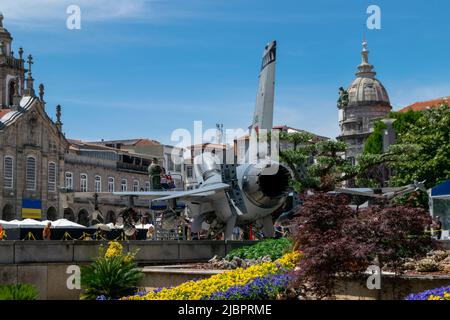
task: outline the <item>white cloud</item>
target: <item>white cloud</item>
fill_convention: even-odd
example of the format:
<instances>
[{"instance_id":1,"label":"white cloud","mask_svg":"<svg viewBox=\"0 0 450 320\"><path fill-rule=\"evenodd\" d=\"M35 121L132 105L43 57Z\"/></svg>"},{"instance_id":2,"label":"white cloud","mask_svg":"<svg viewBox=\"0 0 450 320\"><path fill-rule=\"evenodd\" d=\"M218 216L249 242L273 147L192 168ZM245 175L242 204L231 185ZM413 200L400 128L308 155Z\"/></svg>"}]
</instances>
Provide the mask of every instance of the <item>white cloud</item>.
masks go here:
<instances>
[{"instance_id":1,"label":"white cloud","mask_svg":"<svg viewBox=\"0 0 450 320\"><path fill-rule=\"evenodd\" d=\"M4 0L0 0L0 7L5 19L13 23L23 23L39 21L45 21L50 23L56 20L65 20L69 15L65 12L70 5L77 5L81 8L82 18L88 21L101 21L111 19L129 18L141 16L146 12L148 8L147 4L151 2L151 0L56 0L22 0L18 1Z\"/></svg>"}]
</instances>

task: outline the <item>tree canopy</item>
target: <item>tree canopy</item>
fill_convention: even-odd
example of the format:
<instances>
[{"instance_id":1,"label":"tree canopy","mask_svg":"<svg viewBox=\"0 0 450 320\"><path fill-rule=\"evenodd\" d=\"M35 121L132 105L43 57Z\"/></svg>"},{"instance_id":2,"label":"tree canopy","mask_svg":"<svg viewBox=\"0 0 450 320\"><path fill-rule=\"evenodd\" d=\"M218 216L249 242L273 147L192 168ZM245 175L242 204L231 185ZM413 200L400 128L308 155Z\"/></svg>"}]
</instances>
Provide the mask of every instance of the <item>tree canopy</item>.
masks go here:
<instances>
[{"instance_id":1,"label":"tree canopy","mask_svg":"<svg viewBox=\"0 0 450 320\"><path fill-rule=\"evenodd\" d=\"M394 161L399 152L383 154L364 154L359 156L356 166L343 157L348 147L344 142L331 140L319 141L315 141L313 134L303 133L298 133L290 134L284 133L279 136L281 140L289 143L293 146L280 151L280 159L287 164L293 173L292 185L297 192L304 192L308 190L323 191L323 192L330 191L341 185L344 181L348 182L363 176L372 168L382 163Z\"/></svg>"},{"instance_id":2,"label":"tree canopy","mask_svg":"<svg viewBox=\"0 0 450 320\"><path fill-rule=\"evenodd\" d=\"M450 109L444 102L440 105L423 111L409 111L405 113L390 113L389 118L396 120L393 125L396 132L397 139L396 144L390 147L389 154L397 153L396 159L388 164L392 174L389 183L392 186L400 186L409 184L415 181L426 181L426 187L430 188L450 178ZM368 138L365 148L366 155L378 155L382 147L382 137L380 138L381 121L375 125L374 133ZM422 192L421 194L411 195L408 200L411 204L423 206L428 206L428 199L426 194ZM400 202L406 202L405 197Z\"/></svg>"},{"instance_id":3,"label":"tree canopy","mask_svg":"<svg viewBox=\"0 0 450 320\"><path fill-rule=\"evenodd\" d=\"M431 188L440 183L450 178L450 109L446 104L442 104L441 106L423 111L420 117L406 127L405 130L399 132L397 144L401 146L410 145L415 146L416 152L408 153L403 156L396 162L391 165L393 172L391 179L391 184L397 186L412 182L410 181L426 181L426 187ZM422 205L427 206L427 197L423 194L420 200Z\"/></svg>"}]
</instances>

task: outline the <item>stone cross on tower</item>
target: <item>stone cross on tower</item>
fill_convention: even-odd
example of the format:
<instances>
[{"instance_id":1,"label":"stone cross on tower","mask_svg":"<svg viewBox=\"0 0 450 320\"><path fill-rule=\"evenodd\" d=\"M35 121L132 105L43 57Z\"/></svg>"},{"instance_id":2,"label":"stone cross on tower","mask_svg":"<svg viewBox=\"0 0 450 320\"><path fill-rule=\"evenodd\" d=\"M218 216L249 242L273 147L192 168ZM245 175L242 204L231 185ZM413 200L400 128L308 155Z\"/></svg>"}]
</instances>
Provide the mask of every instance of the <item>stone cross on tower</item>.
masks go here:
<instances>
[{"instance_id":1,"label":"stone cross on tower","mask_svg":"<svg viewBox=\"0 0 450 320\"><path fill-rule=\"evenodd\" d=\"M32 75L32 64L34 64L32 55L30 54L29 54L27 62L28 64L28 76L31 77Z\"/></svg>"},{"instance_id":2,"label":"stone cross on tower","mask_svg":"<svg viewBox=\"0 0 450 320\"><path fill-rule=\"evenodd\" d=\"M26 95L34 97L35 96L35 92L33 86L34 80L32 77L32 70L31 70L33 62L33 58L31 54L28 57L27 64L28 62L28 76L26 80L27 84L27 88L25 92L26 94Z\"/></svg>"},{"instance_id":3,"label":"stone cross on tower","mask_svg":"<svg viewBox=\"0 0 450 320\"><path fill-rule=\"evenodd\" d=\"M4 17L2 13L0 11L0 28L3 28L3 21Z\"/></svg>"}]
</instances>

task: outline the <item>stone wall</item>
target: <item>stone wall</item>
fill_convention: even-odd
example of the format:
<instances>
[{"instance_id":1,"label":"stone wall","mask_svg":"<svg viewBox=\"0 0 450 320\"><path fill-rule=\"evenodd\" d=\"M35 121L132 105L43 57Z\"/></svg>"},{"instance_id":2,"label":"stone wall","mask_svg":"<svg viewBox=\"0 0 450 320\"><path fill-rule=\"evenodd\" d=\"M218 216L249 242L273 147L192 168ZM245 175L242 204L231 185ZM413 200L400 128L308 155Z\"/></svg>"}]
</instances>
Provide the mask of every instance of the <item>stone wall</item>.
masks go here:
<instances>
[{"instance_id":1,"label":"stone wall","mask_svg":"<svg viewBox=\"0 0 450 320\"><path fill-rule=\"evenodd\" d=\"M69 266L75 265L80 266L89 263L97 256L100 244L106 245L106 242L88 241L1 241L0 246L0 284L33 284L38 288L40 300L79 300L80 290L67 288L67 280L71 274L67 272ZM235 248L253 244L253 241L131 241L122 243L125 252L138 250L136 261L141 265L165 264L207 261L216 254L223 256Z\"/></svg>"},{"instance_id":2,"label":"stone wall","mask_svg":"<svg viewBox=\"0 0 450 320\"><path fill-rule=\"evenodd\" d=\"M107 246L107 242L97 241L0 241L0 265L9 264L52 263L67 263L90 262L97 256L99 245ZM253 244L253 241L208 241L132 241L122 242L125 252L132 251L138 251L136 257L136 262L144 264L169 263L207 261L215 255L224 256L233 249Z\"/></svg>"}]
</instances>

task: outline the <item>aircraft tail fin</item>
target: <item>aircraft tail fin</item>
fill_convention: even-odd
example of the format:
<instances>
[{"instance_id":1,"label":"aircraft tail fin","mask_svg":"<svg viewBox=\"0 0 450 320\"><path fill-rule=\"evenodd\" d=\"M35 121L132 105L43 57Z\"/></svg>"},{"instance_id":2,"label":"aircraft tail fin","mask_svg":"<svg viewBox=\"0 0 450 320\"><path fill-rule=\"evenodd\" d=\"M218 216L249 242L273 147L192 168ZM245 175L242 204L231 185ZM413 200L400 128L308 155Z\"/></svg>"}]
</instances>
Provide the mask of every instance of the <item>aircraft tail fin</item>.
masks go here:
<instances>
[{"instance_id":1,"label":"aircraft tail fin","mask_svg":"<svg viewBox=\"0 0 450 320\"><path fill-rule=\"evenodd\" d=\"M275 80L275 72L276 52L277 42L273 41L265 46L259 78L259 83L257 95L253 122L250 129L258 132L261 128L268 131L272 130L273 124L273 110L274 102Z\"/></svg>"}]
</instances>

